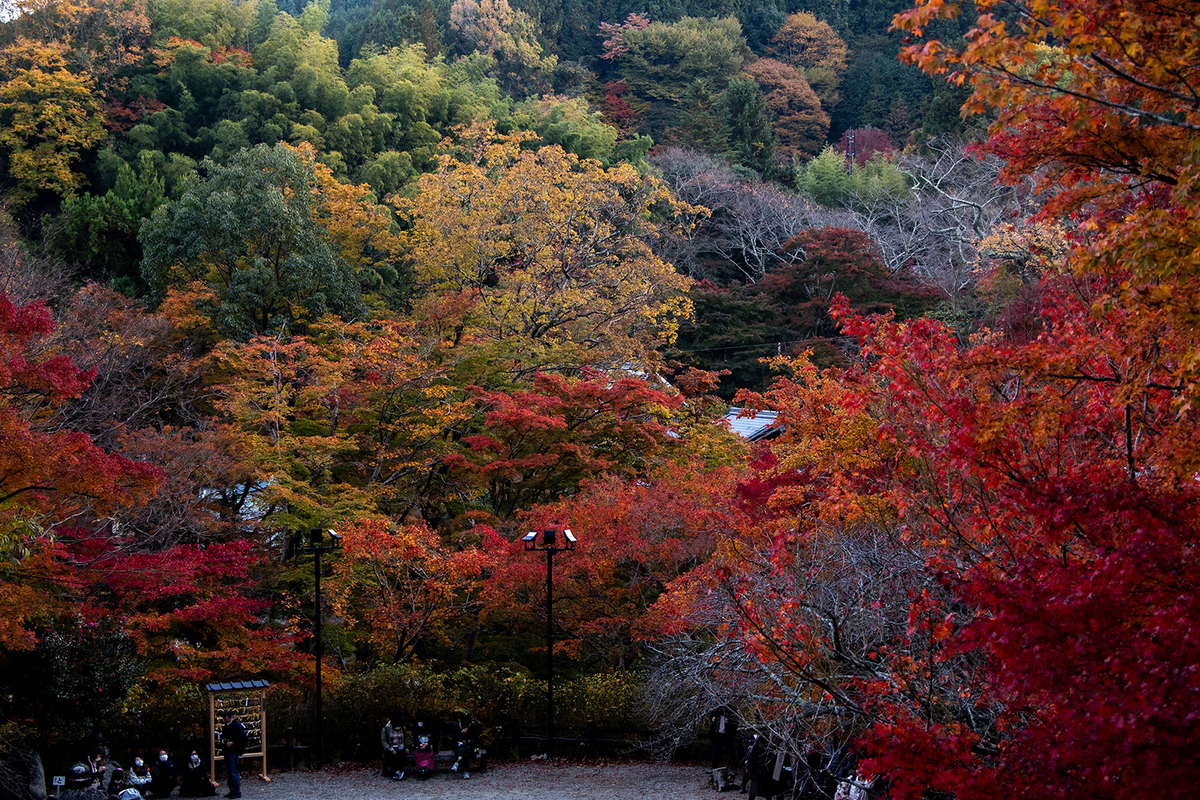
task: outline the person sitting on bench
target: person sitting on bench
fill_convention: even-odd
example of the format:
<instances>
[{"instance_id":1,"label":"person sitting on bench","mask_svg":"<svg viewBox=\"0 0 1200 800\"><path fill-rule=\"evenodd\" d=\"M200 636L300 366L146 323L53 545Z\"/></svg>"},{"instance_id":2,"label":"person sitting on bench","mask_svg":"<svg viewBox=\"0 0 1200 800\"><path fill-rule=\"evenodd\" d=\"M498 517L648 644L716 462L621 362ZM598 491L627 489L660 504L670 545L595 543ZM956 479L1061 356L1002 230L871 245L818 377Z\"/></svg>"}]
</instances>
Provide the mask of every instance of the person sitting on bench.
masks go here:
<instances>
[{"instance_id":1,"label":"person sitting on bench","mask_svg":"<svg viewBox=\"0 0 1200 800\"><path fill-rule=\"evenodd\" d=\"M470 771L471 759L477 749L480 736L480 727L472 721L469 713L463 712L460 717L455 734L457 745L456 752L457 758L451 767L451 771L462 771L464 779L470 779Z\"/></svg>"}]
</instances>

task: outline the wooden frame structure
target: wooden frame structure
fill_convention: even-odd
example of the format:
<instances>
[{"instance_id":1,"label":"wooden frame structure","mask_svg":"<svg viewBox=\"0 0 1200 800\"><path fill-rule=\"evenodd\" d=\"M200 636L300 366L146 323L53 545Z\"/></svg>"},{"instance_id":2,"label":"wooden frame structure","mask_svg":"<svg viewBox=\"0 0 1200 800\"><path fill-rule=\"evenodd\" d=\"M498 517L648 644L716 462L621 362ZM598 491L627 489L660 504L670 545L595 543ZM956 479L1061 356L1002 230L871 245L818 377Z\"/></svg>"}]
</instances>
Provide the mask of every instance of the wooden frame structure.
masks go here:
<instances>
[{"instance_id":1,"label":"wooden frame structure","mask_svg":"<svg viewBox=\"0 0 1200 800\"><path fill-rule=\"evenodd\" d=\"M251 680L207 684L205 688L209 697L209 718L210 726L209 747L210 779L216 782L216 761L224 759L219 746L222 727L219 720L231 712L246 726L248 747L242 758L262 758L260 778L268 783L266 751L267 719L265 700L265 690L270 686L266 680Z\"/></svg>"}]
</instances>

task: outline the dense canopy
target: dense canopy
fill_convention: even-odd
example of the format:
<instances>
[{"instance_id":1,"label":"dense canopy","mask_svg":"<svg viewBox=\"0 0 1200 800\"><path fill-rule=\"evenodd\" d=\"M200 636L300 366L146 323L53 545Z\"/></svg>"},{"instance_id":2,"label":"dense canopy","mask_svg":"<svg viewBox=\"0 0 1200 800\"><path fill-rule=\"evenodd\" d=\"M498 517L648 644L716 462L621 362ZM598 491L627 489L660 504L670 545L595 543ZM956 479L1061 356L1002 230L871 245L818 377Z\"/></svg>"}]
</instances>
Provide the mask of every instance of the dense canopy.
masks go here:
<instances>
[{"instance_id":1,"label":"dense canopy","mask_svg":"<svg viewBox=\"0 0 1200 800\"><path fill-rule=\"evenodd\" d=\"M333 757L373 759L375 717L476 715L498 753L521 752L512 730L545 724L549 617L560 725L647 729L681 753L706 755L714 708L831 798L841 780L899 800L1181 797L1190 791L1200 753L1198 323L1200 300L1200 151L1195 4L919 0L904 4L755 3L591 4L542 0L20 0L0 27L0 782L15 750L37 749L59 775L88 737L104 736L119 761L146 743L175 748L206 737L204 682L267 679L271 712L310 745L320 716ZM527 554L520 537L569 527L578 543L556 560L551 603L548 556ZM726 421L739 415L775 421L764 441L742 441ZM332 529L343 546L317 560L298 537Z\"/></svg>"}]
</instances>

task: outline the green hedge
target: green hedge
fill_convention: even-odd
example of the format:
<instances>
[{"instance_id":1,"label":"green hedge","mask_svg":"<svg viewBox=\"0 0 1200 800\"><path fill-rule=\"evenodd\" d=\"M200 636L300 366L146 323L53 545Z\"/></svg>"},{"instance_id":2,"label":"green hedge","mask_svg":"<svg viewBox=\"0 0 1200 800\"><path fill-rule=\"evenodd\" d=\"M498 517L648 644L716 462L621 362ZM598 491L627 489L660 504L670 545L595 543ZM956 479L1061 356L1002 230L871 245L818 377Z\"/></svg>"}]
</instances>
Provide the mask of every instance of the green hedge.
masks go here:
<instances>
[{"instance_id":1,"label":"green hedge","mask_svg":"<svg viewBox=\"0 0 1200 800\"><path fill-rule=\"evenodd\" d=\"M537 724L545 718L546 681L534 678L522 668L503 665L477 665L439 672L428 666L406 664L380 667L365 673L343 676L334 687L327 690L326 726L346 728L366 718L375 719L389 715L407 721L422 716L431 719L449 718L461 711L467 711L484 725L518 724ZM581 725L590 719L599 724L619 725L628 721L638 685L636 677L628 674L613 674L559 678L555 686L556 719L564 725Z\"/></svg>"},{"instance_id":2,"label":"green hedge","mask_svg":"<svg viewBox=\"0 0 1200 800\"><path fill-rule=\"evenodd\" d=\"M546 681L534 678L524 667L507 665L479 665L443 670L420 664L384 665L365 672L326 677L324 688L324 741L332 758L369 759L376 757L378 730L386 716L409 724L419 716L433 722L448 721L465 710L484 727L487 744L513 725L540 726L545 720ZM128 697L120 713L110 718L107 733L117 742L169 748L188 741L206 740L208 700L201 686L151 688L140 682ZM630 674L597 674L560 677L555 682L555 720L561 726L583 726L590 720L602 727L635 728L638 677ZM267 693L268 737L273 744L282 740L286 727L293 727L299 744L307 744L313 728L313 694L303 687L275 683Z\"/></svg>"},{"instance_id":3,"label":"green hedge","mask_svg":"<svg viewBox=\"0 0 1200 800\"><path fill-rule=\"evenodd\" d=\"M345 758L373 757L379 727L387 716L409 724L419 716L434 722L448 720L465 710L484 727L484 743L491 743L512 725L541 725L545 720L546 682L534 678L522 668L504 665L472 666L440 672L424 665L396 665L377 668L369 672L344 676L327 691L325 703L325 741L338 743ZM601 726L634 727L632 709L639 684L635 676L614 674L571 677L555 680L555 724L566 726L584 725L589 719Z\"/></svg>"}]
</instances>

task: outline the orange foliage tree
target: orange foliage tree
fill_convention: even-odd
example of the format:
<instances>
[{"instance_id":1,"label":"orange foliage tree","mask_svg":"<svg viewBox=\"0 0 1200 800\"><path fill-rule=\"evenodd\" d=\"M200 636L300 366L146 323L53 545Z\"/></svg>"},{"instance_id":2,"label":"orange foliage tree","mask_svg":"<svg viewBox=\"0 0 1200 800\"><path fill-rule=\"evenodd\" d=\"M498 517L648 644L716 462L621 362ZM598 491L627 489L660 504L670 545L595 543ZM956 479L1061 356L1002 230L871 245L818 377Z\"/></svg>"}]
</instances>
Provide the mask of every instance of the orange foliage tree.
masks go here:
<instances>
[{"instance_id":1,"label":"orange foliage tree","mask_svg":"<svg viewBox=\"0 0 1200 800\"><path fill-rule=\"evenodd\" d=\"M765 96L767 107L774 115L771 127L776 136L778 152L783 155L816 155L823 149L828 132L830 119L808 81L793 67L781 61L764 58L750 63L743 72L758 83Z\"/></svg>"},{"instance_id":2,"label":"orange foliage tree","mask_svg":"<svg viewBox=\"0 0 1200 800\"><path fill-rule=\"evenodd\" d=\"M915 40L901 56L926 71L974 89L963 113L991 110L996 116L989 141L980 146L1006 159L1004 177L1015 182L1032 175L1050 199L1043 214L1051 221L1071 213L1080 227L1074 263L1078 271L1111 276L1099 301L1143 308L1150 327L1167 321L1165 335L1191 337L1198 281L1195 254L1200 238L1200 212L1195 201L1200 159L1195 145L1200 127L1200 111L1196 107L1192 6L1143 6L1087 1L1018 3L1013 21L993 1L974 4L979 14L964 43L955 46L937 40L919 41L927 28L941 18L961 15L960 4L924 0L896 17L894 24ZM1187 391L1186 407L1193 403L1197 359L1190 355L1179 366Z\"/></svg>"},{"instance_id":3,"label":"orange foliage tree","mask_svg":"<svg viewBox=\"0 0 1200 800\"><path fill-rule=\"evenodd\" d=\"M481 432L462 437L462 448L443 459L451 475L459 479L465 490L481 496L496 516L505 519L535 504L548 502L575 490L588 479L608 473L636 476L651 467L655 458L672 445L668 416L682 401L653 388L644 380L628 378L614 380L601 376L576 381L552 374L537 374L531 391L491 391L471 386L484 417Z\"/></svg>"},{"instance_id":4,"label":"orange foliage tree","mask_svg":"<svg viewBox=\"0 0 1200 800\"><path fill-rule=\"evenodd\" d=\"M454 398L443 371L431 363L410 326L404 323L344 323L329 319L313 327L313 335L305 337L258 337L245 344L227 343L220 351L231 372L217 406L245 442L262 488L262 498L275 524L293 531L379 512L402 517L421 506L422 497L431 480L431 470L448 449L443 432L468 412L464 404Z\"/></svg>"},{"instance_id":5,"label":"orange foliage tree","mask_svg":"<svg viewBox=\"0 0 1200 800\"><path fill-rule=\"evenodd\" d=\"M635 481L612 474L593 479L572 495L522 512L513 528L539 530L548 527L569 527L580 541L572 553L555 561L554 616L558 646L573 660L617 670L631 669L644 661L645 643L660 636L659 618L647 614L671 581L707 560L726 526L730 511L722 500L729 495L736 471L732 466L706 470L699 460L665 466ZM497 567L496 579L489 584L485 621L504 630L523 630L536 638L545 617L545 561L525 552L519 542L513 543Z\"/></svg>"},{"instance_id":6,"label":"orange foliage tree","mask_svg":"<svg viewBox=\"0 0 1200 800\"><path fill-rule=\"evenodd\" d=\"M494 531L484 530L479 546L455 548L445 546L437 534L421 523L392 524L376 519L365 519L343 527L344 550L334 567L333 607L344 617L351 632L362 637L386 660L398 662L409 658L423 641L445 639L449 627L478 610L496 558L505 543Z\"/></svg>"},{"instance_id":7,"label":"orange foliage tree","mask_svg":"<svg viewBox=\"0 0 1200 800\"><path fill-rule=\"evenodd\" d=\"M838 88L841 78L847 68L849 50L845 42L826 21L818 20L811 12L801 11L788 16L767 47L767 53L801 70L819 98L823 107L831 110L839 100Z\"/></svg>"},{"instance_id":8,"label":"orange foliage tree","mask_svg":"<svg viewBox=\"0 0 1200 800\"><path fill-rule=\"evenodd\" d=\"M57 50L62 53L72 70L87 74L106 91L121 90L128 81L128 71L140 64L145 55L150 36L150 22L144 0L16 0L12 5L17 14L13 24L18 33L18 45L24 43Z\"/></svg>"},{"instance_id":9,"label":"orange foliage tree","mask_svg":"<svg viewBox=\"0 0 1200 800\"><path fill-rule=\"evenodd\" d=\"M81 153L105 137L99 100L94 82L89 76L76 74L64 68L34 66L17 70L0 83L0 145L6 149L6 171L18 184L8 195L17 203L29 202L39 191L50 191L71 198L83 185L84 177L72 170L72 164L80 159Z\"/></svg>"},{"instance_id":10,"label":"orange foliage tree","mask_svg":"<svg viewBox=\"0 0 1200 800\"><path fill-rule=\"evenodd\" d=\"M1175 411L1185 391L1160 380L1180 358L1166 338L1145 339L1141 313L1121 308L1092 311L1104 280L1076 281L1059 269L1043 277L1042 333L1031 343L986 336L964 350L944 324L854 316L843 301L836 313L862 344L864 359L850 369L820 371L804 360L788 363L793 373L747 403L778 410L783 429L758 485L745 480L740 491L748 516L703 568L677 582L656 610L689 632L672 647L672 668L720 700L741 698L746 712L798 749L853 739L867 770L888 778L891 797L918 798L932 791L963 798L1061 796L1096 786L1117 798L1183 780L1196 754L1200 684L1192 676L1199 659L1192 623L1200 587L1200 562L1194 557L1196 421ZM1142 386L1136 406L1127 397L1133 378ZM710 646L695 635L699 629L716 636Z\"/></svg>"},{"instance_id":11,"label":"orange foliage tree","mask_svg":"<svg viewBox=\"0 0 1200 800\"><path fill-rule=\"evenodd\" d=\"M39 346L54 328L49 311L39 303L17 307L4 295L0 295L0 429L3 433L3 446L0 450L0 513L4 533L0 545L8 553L19 552L45 533L80 517L101 517L121 503L136 503L156 483L157 473L153 468L104 451L85 434L42 424L53 419L53 411L84 391L94 374L80 371L67 356L48 354Z\"/></svg>"}]
</instances>

